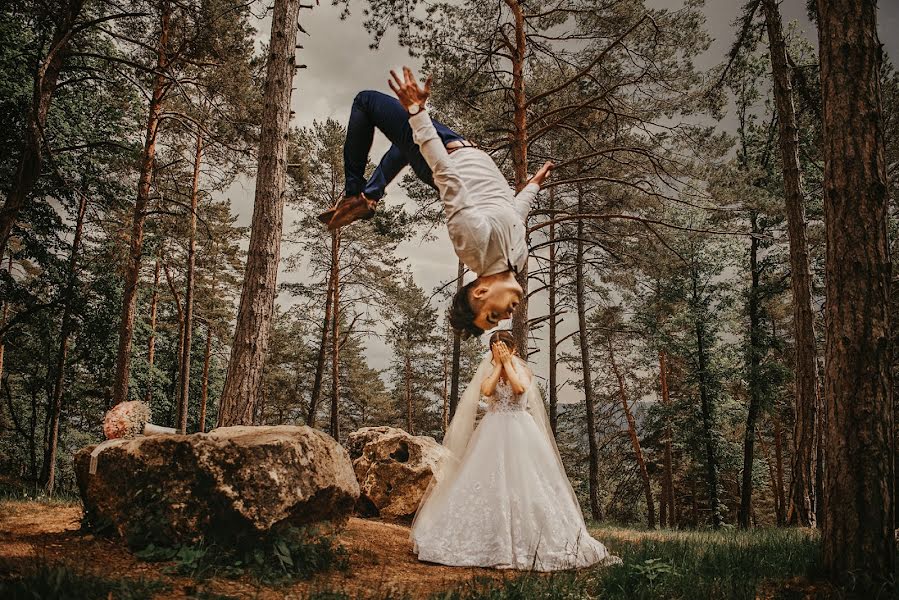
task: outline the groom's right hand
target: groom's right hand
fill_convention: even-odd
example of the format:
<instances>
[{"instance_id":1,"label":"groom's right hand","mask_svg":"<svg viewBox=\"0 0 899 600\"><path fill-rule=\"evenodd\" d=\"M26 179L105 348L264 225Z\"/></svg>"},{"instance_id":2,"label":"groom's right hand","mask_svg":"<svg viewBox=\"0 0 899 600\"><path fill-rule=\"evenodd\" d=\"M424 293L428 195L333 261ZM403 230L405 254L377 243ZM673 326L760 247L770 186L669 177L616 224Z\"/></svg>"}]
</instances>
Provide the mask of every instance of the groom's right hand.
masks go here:
<instances>
[{"instance_id":1,"label":"groom's right hand","mask_svg":"<svg viewBox=\"0 0 899 600\"><path fill-rule=\"evenodd\" d=\"M551 172L555 167L554 163L551 161L546 161L542 167L538 171L534 176L529 179L528 183L534 183L542 187L543 183L549 176Z\"/></svg>"},{"instance_id":2,"label":"groom's right hand","mask_svg":"<svg viewBox=\"0 0 899 600\"><path fill-rule=\"evenodd\" d=\"M388 80L388 84L397 96L403 106L407 111L413 105L418 105L423 108L430 94L432 78L429 76L424 85L424 88L420 88L418 83L410 68L403 66L403 80L398 76L394 70L389 71L394 80Z\"/></svg>"}]
</instances>

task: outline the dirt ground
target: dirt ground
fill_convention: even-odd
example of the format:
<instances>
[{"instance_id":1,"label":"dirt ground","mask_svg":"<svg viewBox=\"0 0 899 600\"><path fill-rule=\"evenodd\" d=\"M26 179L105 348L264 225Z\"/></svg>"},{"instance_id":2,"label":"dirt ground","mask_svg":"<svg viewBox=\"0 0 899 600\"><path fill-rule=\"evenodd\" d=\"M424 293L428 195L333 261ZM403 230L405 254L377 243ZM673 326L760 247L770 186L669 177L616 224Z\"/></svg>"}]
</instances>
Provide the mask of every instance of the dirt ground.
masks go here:
<instances>
[{"instance_id":1,"label":"dirt ground","mask_svg":"<svg viewBox=\"0 0 899 600\"><path fill-rule=\"evenodd\" d=\"M50 505L34 502L2 502L0 506L0 578L25 572L43 559L51 563L64 563L99 575L162 580L171 589L155 598L188 598L197 593L198 587L205 593L264 600L279 598L304 598L316 590L342 590L352 597L359 597L409 594L413 598L423 598L435 592L456 587L477 578L499 579L513 577L514 573L486 569L449 567L419 562L412 550L408 527L376 521L352 518L338 540L349 552L350 568L347 574L331 573L318 576L311 581L278 588L261 587L247 578L236 580L213 578L198 584L194 580L162 573L166 563L150 563L138 560L120 543L80 532L81 508L76 506Z\"/></svg>"}]
</instances>

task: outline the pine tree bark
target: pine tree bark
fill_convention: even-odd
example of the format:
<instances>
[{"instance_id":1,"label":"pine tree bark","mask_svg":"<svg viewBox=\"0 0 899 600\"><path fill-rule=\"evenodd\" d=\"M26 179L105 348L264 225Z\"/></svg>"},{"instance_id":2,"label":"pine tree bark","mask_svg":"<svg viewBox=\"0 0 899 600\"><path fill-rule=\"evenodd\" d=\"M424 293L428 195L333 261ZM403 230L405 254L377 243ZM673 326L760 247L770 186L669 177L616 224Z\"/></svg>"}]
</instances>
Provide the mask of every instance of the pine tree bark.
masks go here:
<instances>
[{"instance_id":1,"label":"pine tree bark","mask_svg":"<svg viewBox=\"0 0 899 600\"><path fill-rule=\"evenodd\" d=\"M136 200L133 213L128 260L124 280L115 376L113 384L112 401L114 405L127 400L130 381L131 347L133 336L138 283L140 276L144 229L146 213L150 198L150 189L155 163L156 143L165 96L170 84L166 71L168 67L168 42L171 12L170 3L166 0L161 3L160 14L160 33L157 52L156 74L149 105L144 149L140 166Z\"/></svg>"},{"instance_id":2,"label":"pine tree bark","mask_svg":"<svg viewBox=\"0 0 899 600\"><path fill-rule=\"evenodd\" d=\"M315 373L310 397L309 408L306 419L306 426L315 427L316 415L320 398L328 344L328 335L330 326L336 269L337 256L332 253L330 271L327 288L324 313ZM337 232L332 232L332 252L334 248L334 237Z\"/></svg>"},{"instance_id":3,"label":"pine tree bark","mask_svg":"<svg viewBox=\"0 0 899 600\"><path fill-rule=\"evenodd\" d=\"M0 211L0 259L5 255L9 239L19 213L24 206L41 173L43 161L44 132L53 96L57 87L58 79L68 52L72 37L76 30L76 23L84 6L84 0L69 0L64 3L62 14L53 16L60 17L54 30L47 53L35 70L31 103L26 117L24 138L11 188Z\"/></svg>"},{"instance_id":4,"label":"pine tree bark","mask_svg":"<svg viewBox=\"0 0 899 600\"><path fill-rule=\"evenodd\" d=\"M156 334L157 314L158 290L161 264L158 257L156 258L154 272L154 281L152 291L150 307L150 332L148 340L148 364L147 387L145 394L145 402L151 405L153 396L153 373L155 357Z\"/></svg>"},{"instance_id":5,"label":"pine tree bark","mask_svg":"<svg viewBox=\"0 0 899 600\"><path fill-rule=\"evenodd\" d=\"M332 264L332 275L334 283L332 311L332 368L331 372L332 380L332 392L330 412L330 432L332 437L339 442L339 397L340 393L339 366L340 340L339 341L340 293L339 258ZM332 253L334 257L339 257L340 237L338 231L332 237Z\"/></svg>"},{"instance_id":6,"label":"pine tree bark","mask_svg":"<svg viewBox=\"0 0 899 600\"><path fill-rule=\"evenodd\" d=\"M778 501L781 511L777 516L778 520L778 526L782 526L786 525L786 500L784 480L783 439L783 433L780 419L775 419L774 427L775 443L776 488L778 497Z\"/></svg>"},{"instance_id":7,"label":"pine tree bark","mask_svg":"<svg viewBox=\"0 0 899 600\"><path fill-rule=\"evenodd\" d=\"M619 396L628 426L628 431L632 447L642 480L647 508L647 519L648 527L652 529L656 527L655 508L651 481L636 429L636 423L630 407L623 376L615 360L612 338L610 336L607 341L607 345L609 353L609 360L618 384Z\"/></svg>"},{"instance_id":8,"label":"pine tree bark","mask_svg":"<svg viewBox=\"0 0 899 600\"><path fill-rule=\"evenodd\" d=\"M219 425L251 424L262 381L263 366L268 348L275 300L282 233L291 90L295 68L295 50L300 0L275 0L263 102L263 118L258 155L257 181L247 261L233 343L219 413Z\"/></svg>"},{"instance_id":9,"label":"pine tree bark","mask_svg":"<svg viewBox=\"0 0 899 600\"><path fill-rule=\"evenodd\" d=\"M578 316L580 349L582 374L585 398L588 445L589 475L589 500L591 513L593 520L602 520L604 516L599 498L599 455L596 430L594 389L592 384L591 365L586 318L585 293L585 285L583 268L584 258L583 229L583 219L578 219L577 224L576 289L576 300ZM581 214L583 207L583 193L579 188L578 193L578 210Z\"/></svg>"},{"instance_id":10,"label":"pine tree bark","mask_svg":"<svg viewBox=\"0 0 899 600\"><path fill-rule=\"evenodd\" d=\"M441 422L442 424L442 431L445 433L449 423L449 389L451 340L453 336L453 329L447 324L446 331L446 341L443 354L443 393L442 416Z\"/></svg>"},{"instance_id":11,"label":"pine tree bark","mask_svg":"<svg viewBox=\"0 0 899 600\"><path fill-rule=\"evenodd\" d=\"M77 277L78 254L80 250L83 231L83 227L87 204L87 197L86 193L79 193L79 207L69 260L68 273L60 332L60 344L57 352L55 378L52 395L51 411L48 432L47 450L44 463L46 474L43 480L45 492L49 497L53 495L55 486L56 464L61 413L65 379L65 368L68 352L69 338L74 328L71 305Z\"/></svg>"},{"instance_id":12,"label":"pine tree bark","mask_svg":"<svg viewBox=\"0 0 899 600\"><path fill-rule=\"evenodd\" d=\"M777 526L779 526L783 520L783 508L780 495L777 489L777 484L775 464L770 455L769 449L766 445L760 431L756 431L756 435L760 451L765 461L768 468L769 478L774 506Z\"/></svg>"},{"instance_id":13,"label":"pine tree bark","mask_svg":"<svg viewBox=\"0 0 899 600\"><path fill-rule=\"evenodd\" d=\"M183 358L184 340L184 329L185 317L181 299L176 285L169 268L168 264L164 264L163 269L176 311L178 322L178 342L176 358L173 362L173 371L171 379L171 397L177 398L179 388L178 383L181 371L181 366L180 362ZM182 406L176 401L174 404L176 412L175 421L176 425L182 421Z\"/></svg>"},{"instance_id":14,"label":"pine tree bark","mask_svg":"<svg viewBox=\"0 0 899 600\"><path fill-rule=\"evenodd\" d=\"M823 107L824 187L827 298L826 309L825 389L827 425L823 539L823 565L834 582L853 583L859 596L888 595L895 584L896 553L893 502L894 456L889 307L890 265L887 236L888 196L880 85L882 47L877 36L876 1L818 0L819 53Z\"/></svg>"},{"instance_id":15,"label":"pine tree bark","mask_svg":"<svg viewBox=\"0 0 899 600\"><path fill-rule=\"evenodd\" d=\"M449 402L449 418L451 421L454 416L459 399L460 376L461 362L461 336L454 332L453 337L452 360L450 391ZM462 279L465 267L461 260L458 261L457 276L457 293L462 287Z\"/></svg>"},{"instance_id":16,"label":"pine tree bark","mask_svg":"<svg viewBox=\"0 0 899 600\"><path fill-rule=\"evenodd\" d=\"M206 420L208 401L208 393L209 373L211 353L212 334L210 324L207 322L206 331L206 341L204 353L204 360L202 376L201 401L199 414L198 431L204 434Z\"/></svg>"},{"instance_id":17,"label":"pine tree bark","mask_svg":"<svg viewBox=\"0 0 899 600\"><path fill-rule=\"evenodd\" d=\"M180 361L179 390L179 413L180 417L177 427L180 433L186 433L189 410L190 386L190 372L192 337L195 273L197 214L199 199L200 168L203 156L204 142L202 133L198 132L196 138L194 167L193 172L191 198L191 207L189 223L189 236L187 254L187 266L184 311L183 347Z\"/></svg>"},{"instance_id":18,"label":"pine tree bark","mask_svg":"<svg viewBox=\"0 0 899 600\"><path fill-rule=\"evenodd\" d=\"M511 60L513 109L513 128L511 150L516 194L527 185L527 153L528 141L524 65L526 54L526 43L525 20L520 0L505 0L513 15L515 35L514 46L509 47ZM528 265L527 264L517 273L516 278L523 291L522 297L513 316L512 331L519 354L526 361L528 354Z\"/></svg>"},{"instance_id":19,"label":"pine tree bark","mask_svg":"<svg viewBox=\"0 0 899 600\"><path fill-rule=\"evenodd\" d=\"M667 513L669 522L662 522L663 527L667 525L676 526L677 522L675 512L673 474L672 443L673 436L669 417L666 417L665 438L663 456L663 505L667 505ZM663 405L669 410L671 404L667 376L667 354L663 349L659 354L661 392Z\"/></svg>"},{"instance_id":20,"label":"pine tree bark","mask_svg":"<svg viewBox=\"0 0 899 600\"><path fill-rule=\"evenodd\" d=\"M411 357L407 349L407 351L404 360L404 391L406 410L407 431L410 435L414 435L413 424L413 417L412 394L411 390L412 386L411 379Z\"/></svg>"},{"instance_id":21,"label":"pine tree bark","mask_svg":"<svg viewBox=\"0 0 899 600\"><path fill-rule=\"evenodd\" d=\"M5 342L2 334L0 334L0 383L3 380L2 375L3 375L5 351ZM0 326L5 326L7 322L9 311L9 302L4 298L2 302L2 317L0 317ZM12 263L13 261L12 256L9 256L7 263L7 271L11 272Z\"/></svg>"},{"instance_id":22,"label":"pine tree bark","mask_svg":"<svg viewBox=\"0 0 899 600\"><path fill-rule=\"evenodd\" d=\"M817 399L817 368L810 266L803 192L799 159L798 129L793 101L791 76L777 0L762 0L769 42L783 171L786 211L788 224L795 345L795 412L790 493L791 510L789 516L790 525L815 526L815 502L814 483L815 479Z\"/></svg>"},{"instance_id":23,"label":"pine tree bark","mask_svg":"<svg viewBox=\"0 0 899 600\"><path fill-rule=\"evenodd\" d=\"M748 301L749 331L750 336L748 354L748 384L749 402L744 433L743 456L743 465L740 506L738 512L738 523L741 528L749 528L752 508L754 448L756 425L762 402L760 363L764 350L761 346L762 338L760 308L760 270L758 262L758 238L753 234L750 241L750 268L751 282ZM753 211L750 216L752 233L758 234L758 215Z\"/></svg>"},{"instance_id":24,"label":"pine tree bark","mask_svg":"<svg viewBox=\"0 0 899 600\"><path fill-rule=\"evenodd\" d=\"M723 524L718 495L718 469L714 435L714 422L710 394L708 388L708 360L706 342L705 323L702 315L696 313L694 326L697 343L698 377L703 434L706 456L706 483L708 488L709 502L713 526L717 529ZM698 278L695 269L692 278L694 310L698 310L700 306L698 291Z\"/></svg>"}]
</instances>

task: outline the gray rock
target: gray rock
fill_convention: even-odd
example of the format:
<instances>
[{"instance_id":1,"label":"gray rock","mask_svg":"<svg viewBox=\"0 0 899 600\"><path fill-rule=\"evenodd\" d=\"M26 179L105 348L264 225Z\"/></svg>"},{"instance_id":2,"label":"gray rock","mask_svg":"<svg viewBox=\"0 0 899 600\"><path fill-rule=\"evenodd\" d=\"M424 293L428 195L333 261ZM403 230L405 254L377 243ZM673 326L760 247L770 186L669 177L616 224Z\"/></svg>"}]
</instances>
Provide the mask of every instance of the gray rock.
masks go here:
<instances>
[{"instance_id":1,"label":"gray rock","mask_svg":"<svg viewBox=\"0 0 899 600\"><path fill-rule=\"evenodd\" d=\"M216 429L206 434L147 436L125 441L103 449L97 458L97 473L89 474L91 446L75 453L75 470L87 521L95 526L111 525L117 533L138 547L151 543L172 545L205 539L233 540L242 536L263 534L276 527L324 522L338 526L347 520L360 493L348 454L331 436L306 426L239 426Z\"/></svg>"},{"instance_id":2,"label":"gray rock","mask_svg":"<svg viewBox=\"0 0 899 600\"><path fill-rule=\"evenodd\" d=\"M392 520L407 520L413 517L435 471L443 459L448 456L448 451L430 436L413 436L401 429L386 427L367 427L348 435L347 445L360 488L360 496L356 511L361 515Z\"/></svg>"}]
</instances>

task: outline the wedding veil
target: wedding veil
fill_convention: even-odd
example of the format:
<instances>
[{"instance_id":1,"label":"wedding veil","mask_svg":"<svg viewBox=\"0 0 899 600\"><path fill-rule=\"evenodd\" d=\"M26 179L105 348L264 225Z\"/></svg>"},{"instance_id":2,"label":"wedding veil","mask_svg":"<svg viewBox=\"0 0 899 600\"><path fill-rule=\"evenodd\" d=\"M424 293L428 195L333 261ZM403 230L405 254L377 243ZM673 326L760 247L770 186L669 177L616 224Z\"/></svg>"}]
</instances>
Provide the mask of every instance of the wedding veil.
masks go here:
<instances>
[{"instance_id":1,"label":"wedding veil","mask_svg":"<svg viewBox=\"0 0 899 600\"><path fill-rule=\"evenodd\" d=\"M493 368L492 352L488 351L481 362L459 401L452 420L445 433L442 445L449 451L449 455L440 462L428 487L420 503L412 525L413 535L416 526L423 518L427 518L429 504L442 505L437 500L450 490L457 471L461 464L474 431L478 405L481 395L480 391L483 380L490 375ZM532 375L526 393L527 410L531 415L541 432L553 449L561 474L565 471L536 380ZM579 512L580 505L567 477L564 477L568 490ZM514 360L518 369L529 372L526 362L516 356Z\"/></svg>"}]
</instances>

